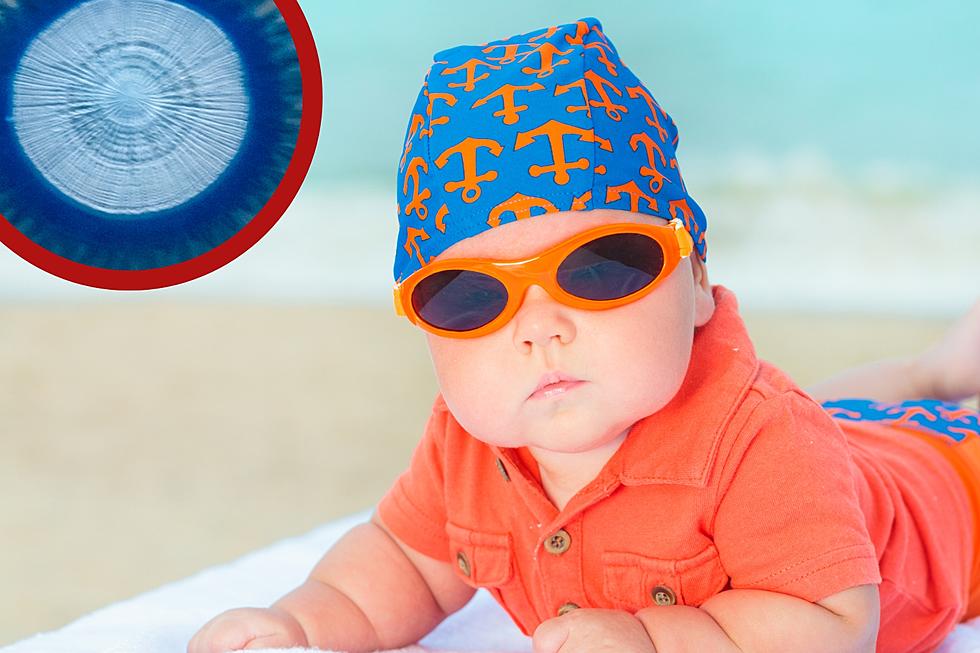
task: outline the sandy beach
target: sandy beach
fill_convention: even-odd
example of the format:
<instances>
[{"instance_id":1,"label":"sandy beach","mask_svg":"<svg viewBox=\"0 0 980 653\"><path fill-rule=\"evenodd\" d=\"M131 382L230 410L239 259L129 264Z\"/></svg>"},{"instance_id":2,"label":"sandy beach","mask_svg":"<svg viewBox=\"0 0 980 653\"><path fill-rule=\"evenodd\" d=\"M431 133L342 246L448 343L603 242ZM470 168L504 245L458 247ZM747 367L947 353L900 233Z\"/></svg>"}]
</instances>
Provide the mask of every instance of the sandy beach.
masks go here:
<instances>
[{"instance_id":1,"label":"sandy beach","mask_svg":"<svg viewBox=\"0 0 980 653\"><path fill-rule=\"evenodd\" d=\"M0 306L0 615L0 645L58 627L86 613L374 504L406 464L437 390L422 335L388 310L304 305L144 304ZM804 386L844 367L876 358L918 351L940 335L948 321L859 316L749 314L745 316L760 356L782 367Z\"/></svg>"}]
</instances>

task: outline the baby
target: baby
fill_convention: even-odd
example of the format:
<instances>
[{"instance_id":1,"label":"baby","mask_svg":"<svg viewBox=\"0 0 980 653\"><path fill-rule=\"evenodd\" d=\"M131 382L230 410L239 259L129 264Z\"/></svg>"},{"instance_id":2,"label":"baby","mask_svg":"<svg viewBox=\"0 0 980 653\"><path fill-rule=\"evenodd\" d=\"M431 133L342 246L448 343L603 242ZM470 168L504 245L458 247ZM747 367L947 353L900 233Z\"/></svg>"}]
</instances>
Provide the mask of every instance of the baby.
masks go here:
<instances>
[{"instance_id":1,"label":"baby","mask_svg":"<svg viewBox=\"0 0 980 653\"><path fill-rule=\"evenodd\" d=\"M675 156L676 125L624 63L596 19L585 19L478 46L462 46L437 53L412 113L399 169L399 235L395 266L395 308L425 332L441 391L410 465L380 502L370 521L351 530L317 564L306 582L268 608L225 611L204 626L189 643L188 653L298 646L354 651L401 647L419 640L484 586L541 653L690 651L801 652L931 651L963 619L980 613L980 579L976 551L980 502L978 414L952 402L980 392L980 303L936 346L916 358L889 360L852 370L805 393L777 368L757 359L731 290L707 282L705 215L686 191Z\"/></svg>"}]
</instances>

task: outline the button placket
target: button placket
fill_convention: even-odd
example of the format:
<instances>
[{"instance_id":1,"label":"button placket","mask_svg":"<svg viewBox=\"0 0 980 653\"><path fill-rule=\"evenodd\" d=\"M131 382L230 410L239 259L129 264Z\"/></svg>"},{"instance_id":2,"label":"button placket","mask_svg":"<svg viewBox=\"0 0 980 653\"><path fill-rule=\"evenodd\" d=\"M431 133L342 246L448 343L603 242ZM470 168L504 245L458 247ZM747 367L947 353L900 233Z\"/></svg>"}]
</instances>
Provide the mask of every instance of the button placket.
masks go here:
<instances>
[{"instance_id":1,"label":"button placket","mask_svg":"<svg viewBox=\"0 0 980 653\"><path fill-rule=\"evenodd\" d=\"M468 577L470 576L470 568L468 559L462 551L458 551L456 557L457 565L463 574Z\"/></svg>"},{"instance_id":2,"label":"button placket","mask_svg":"<svg viewBox=\"0 0 980 653\"><path fill-rule=\"evenodd\" d=\"M542 548L549 555L536 555L536 564L542 581L541 586L544 591L545 599L559 617L584 604L585 594L582 575L582 547L576 544L581 530L580 520L553 531L539 541L539 552Z\"/></svg>"},{"instance_id":3,"label":"button placket","mask_svg":"<svg viewBox=\"0 0 980 653\"><path fill-rule=\"evenodd\" d=\"M558 608L557 612L557 616L562 616L573 610L578 609L581 607L572 602L567 602Z\"/></svg>"},{"instance_id":4,"label":"button placket","mask_svg":"<svg viewBox=\"0 0 980 653\"><path fill-rule=\"evenodd\" d=\"M495 456L494 464L501 476L504 482L509 482L513 488L518 499L522 502L530 517L540 524L547 524L553 521L558 515L558 511L535 481L521 471L519 462L513 453L493 447L492 450ZM508 470L515 471L514 476Z\"/></svg>"},{"instance_id":5,"label":"button placket","mask_svg":"<svg viewBox=\"0 0 980 653\"><path fill-rule=\"evenodd\" d=\"M504 465L502 460L498 457L496 460L496 466L499 472L505 481L510 482L511 480L509 474L506 469Z\"/></svg>"},{"instance_id":6,"label":"button placket","mask_svg":"<svg viewBox=\"0 0 980 653\"><path fill-rule=\"evenodd\" d=\"M544 543L545 550L554 555L560 555L567 551L571 545L571 538L568 532L564 529L560 529L546 539Z\"/></svg>"},{"instance_id":7,"label":"button placket","mask_svg":"<svg viewBox=\"0 0 980 653\"><path fill-rule=\"evenodd\" d=\"M670 587L663 585L657 585L651 590L651 594L654 600L655 604L662 606L674 605L676 602L676 597L673 591Z\"/></svg>"}]
</instances>

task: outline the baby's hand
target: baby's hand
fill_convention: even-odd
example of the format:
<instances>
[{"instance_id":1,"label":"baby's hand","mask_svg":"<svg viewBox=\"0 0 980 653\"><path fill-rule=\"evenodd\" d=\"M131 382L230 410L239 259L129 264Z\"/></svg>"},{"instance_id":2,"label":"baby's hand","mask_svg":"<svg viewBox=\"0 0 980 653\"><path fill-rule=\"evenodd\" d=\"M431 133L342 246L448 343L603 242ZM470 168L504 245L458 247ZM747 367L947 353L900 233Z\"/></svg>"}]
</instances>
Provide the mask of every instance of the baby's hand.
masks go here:
<instances>
[{"instance_id":1,"label":"baby's hand","mask_svg":"<svg viewBox=\"0 0 980 653\"><path fill-rule=\"evenodd\" d=\"M239 608L224 612L205 624L193 637L188 644L187 653L221 653L245 649L308 647L308 642L304 630L298 621L287 612L272 608L265 609L255 608Z\"/></svg>"},{"instance_id":2,"label":"baby's hand","mask_svg":"<svg viewBox=\"0 0 980 653\"><path fill-rule=\"evenodd\" d=\"M580 608L541 623L534 631L532 645L534 653L656 653L656 649L642 622L630 613L617 610Z\"/></svg>"}]
</instances>

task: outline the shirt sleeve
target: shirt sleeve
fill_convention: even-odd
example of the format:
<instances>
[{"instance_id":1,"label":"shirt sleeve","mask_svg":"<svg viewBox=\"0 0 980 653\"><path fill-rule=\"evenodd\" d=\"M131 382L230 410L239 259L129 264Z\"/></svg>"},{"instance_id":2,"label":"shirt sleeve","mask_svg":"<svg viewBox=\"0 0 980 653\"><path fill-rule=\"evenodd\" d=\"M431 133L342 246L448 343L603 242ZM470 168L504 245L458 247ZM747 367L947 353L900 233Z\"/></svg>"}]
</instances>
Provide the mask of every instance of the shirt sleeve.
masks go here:
<instances>
[{"instance_id":1,"label":"shirt sleeve","mask_svg":"<svg viewBox=\"0 0 980 653\"><path fill-rule=\"evenodd\" d=\"M383 523L400 539L416 551L433 558L443 560L449 560L449 545L446 533L446 516L444 486L444 446L448 409L439 395L436 400L421 439L413 453L408 469L400 475L379 502L377 512Z\"/></svg>"},{"instance_id":2,"label":"shirt sleeve","mask_svg":"<svg viewBox=\"0 0 980 653\"><path fill-rule=\"evenodd\" d=\"M791 595L814 602L855 585L881 583L877 557L857 495L847 441L837 425L815 402L794 390L760 403L740 435L749 439L737 461L727 461L724 476L730 479L720 498L715 521L715 542L733 589L744 588L768 590Z\"/></svg>"}]
</instances>

